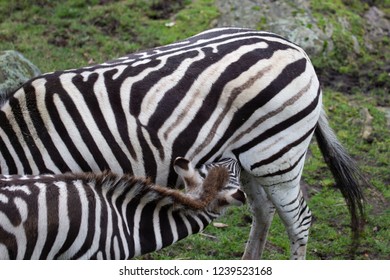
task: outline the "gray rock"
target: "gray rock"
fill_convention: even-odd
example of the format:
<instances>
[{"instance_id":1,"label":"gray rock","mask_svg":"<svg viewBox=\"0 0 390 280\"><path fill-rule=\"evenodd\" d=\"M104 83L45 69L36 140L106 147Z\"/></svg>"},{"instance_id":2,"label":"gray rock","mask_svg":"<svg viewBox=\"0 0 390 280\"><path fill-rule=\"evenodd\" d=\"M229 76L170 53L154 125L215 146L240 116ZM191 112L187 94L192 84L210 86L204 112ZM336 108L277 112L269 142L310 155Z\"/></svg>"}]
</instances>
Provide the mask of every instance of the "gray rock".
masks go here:
<instances>
[{"instance_id":1,"label":"gray rock","mask_svg":"<svg viewBox=\"0 0 390 280\"><path fill-rule=\"evenodd\" d=\"M244 0L240 1L228 0L217 0L216 3L220 11L221 15L216 25L220 27L225 26L233 26L253 28L256 29L260 27L266 31L274 32L299 45L306 50L309 55L318 55L324 51L324 45L329 52L333 47L332 42L329 36L317 26L316 22L311 13L309 7L309 1L305 0L290 0L286 1L264 0Z\"/></svg>"},{"instance_id":2,"label":"gray rock","mask_svg":"<svg viewBox=\"0 0 390 280\"><path fill-rule=\"evenodd\" d=\"M0 105L2 102L2 100L6 99L8 94L12 92L22 85L23 83L32 78L41 74L40 70L27 59L20 53L16 51L9 50L0 52Z\"/></svg>"},{"instance_id":3,"label":"gray rock","mask_svg":"<svg viewBox=\"0 0 390 280\"><path fill-rule=\"evenodd\" d=\"M385 38L390 36L390 21L386 17L385 13L376 7L374 6L369 9L365 14L364 17L366 20L366 30L365 37L366 47L370 50L375 50L375 44Z\"/></svg>"},{"instance_id":4,"label":"gray rock","mask_svg":"<svg viewBox=\"0 0 390 280\"><path fill-rule=\"evenodd\" d=\"M215 25L220 27L225 26L229 26L246 27L256 29L260 28L266 31L274 32L303 47L309 55L314 56L329 52L334 49L334 43L332 39L334 28L329 22L324 31L320 29L312 15L309 0L243 0L239 1L235 0L216 0L216 4L220 11L220 16ZM377 43L390 36L390 22L386 13L374 6L369 9L364 15L366 32L365 31L364 45L360 46L356 37L352 35L353 49L355 54L361 53L361 48L366 48L371 51L375 51L377 47ZM338 18L339 24L346 30L351 30L350 24L346 18Z\"/></svg>"},{"instance_id":5,"label":"gray rock","mask_svg":"<svg viewBox=\"0 0 390 280\"><path fill-rule=\"evenodd\" d=\"M224 0L215 0L216 4L221 14L216 23L216 26L221 27L230 27L234 26L239 27L251 28L255 29L260 21L261 9L259 1L255 0L244 0L240 1Z\"/></svg>"}]
</instances>

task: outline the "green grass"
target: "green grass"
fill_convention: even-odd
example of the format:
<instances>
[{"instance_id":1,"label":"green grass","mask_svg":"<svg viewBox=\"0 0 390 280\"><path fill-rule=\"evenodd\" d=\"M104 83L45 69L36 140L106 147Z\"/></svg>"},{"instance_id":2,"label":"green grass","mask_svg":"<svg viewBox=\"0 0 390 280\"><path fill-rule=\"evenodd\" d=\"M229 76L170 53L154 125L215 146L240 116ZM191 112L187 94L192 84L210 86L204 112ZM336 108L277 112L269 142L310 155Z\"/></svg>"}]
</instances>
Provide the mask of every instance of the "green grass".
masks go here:
<instances>
[{"instance_id":1,"label":"green grass","mask_svg":"<svg viewBox=\"0 0 390 280\"><path fill-rule=\"evenodd\" d=\"M100 62L142 49L172 42L195 34L210 27L212 21L219 15L211 0L184 1L167 12L162 12L155 8L161 1L152 0L136 1L101 1L97 0L83 1L79 0L57 1L42 0L28 1L0 1L0 50L14 49L21 52L44 72L78 67ZM365 190L367 198L367 225L356 258L361 259L390 259L390 213L389 209L390 193L389 187L390 181L390 134L384 113L377 109L378 95L363 94L358 87L353 91L355 95L344 95L329 89L324 90L324 103L332 125L341 141L357 161L373 185L372 189ZM308 192L308 203L313 212L314 220L309 241L307 255L308 259L349 259L350 239L349 216L340 192L333 188L334 182L314 141L311 146L303 177L305 183L309 185ZM229 225L225 228L217 228L211 225L205 229L204 233L192 236L158 252L143 256L139 259L239 259L243 252L250 228L250 214L248 206L230 209L218 222ZM285 229L277 215L273 222L264 254L265 259L287 259L289 244ZM317 1L315 11L322 16L329 15L333 18L345 5L340 1ZM373 117L373 131L369 142L361 138L364 122L363 108L367 108ZM346 11L340 11L346 17L355 23L354 32L361 35L361 25L357 17ZM351 72L358 70L352 58L346 57L351 63ZM317 59L312 59L322 67L334 66L323 64ZM381 75L376 78L388 80L388 76ZM339 58L339 54L331 54L331 58ZM340 64L334 64L336 68L340 68ZM350 1L354 6L356 1ZM360 64L360 58L355 62Z\"/></svg>"},{"instance_id":2,"label":"green grass","mask_svg":"<svg viewBox=\"0 0 390 280\"><path fill-rule=\"evenodd\" d=\"M99 1L95 0L85 1L74 0L62 1L39 0L29 1L16 0L18 1L0 1L0 50L14 49L20 51L44 72L85 66L89 63L100 63L139 50L169 43L193 35L210 27L210 23L218 14L212 0L184 1L168 1L169 2L183 2L182 7L174 13L158 14L155 7L158 3L167 1L143 0L116 1ZM175 24L169 28L169 23ZM106 2L106 4L98 4L101 2Z\"/></svg>"}]
</instances>

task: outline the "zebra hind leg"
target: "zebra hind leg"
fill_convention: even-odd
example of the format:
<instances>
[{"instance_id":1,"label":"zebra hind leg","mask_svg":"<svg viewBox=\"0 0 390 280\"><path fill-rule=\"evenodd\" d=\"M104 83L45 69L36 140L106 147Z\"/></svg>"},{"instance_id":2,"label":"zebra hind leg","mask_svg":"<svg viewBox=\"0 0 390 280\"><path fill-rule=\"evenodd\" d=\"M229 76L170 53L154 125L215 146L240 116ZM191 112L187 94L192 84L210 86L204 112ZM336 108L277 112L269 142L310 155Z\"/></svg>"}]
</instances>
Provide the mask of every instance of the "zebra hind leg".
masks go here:
<instances>
[{"instance_id":1,"label":"zebra hind leg","mask_svg":"<svg viewBox=\"0 0 390 280\"><path fill-rule=\"evenodd\" d=\"M303 196L299 183L297 185L290 187L282 186L278 185L267 187L264 189L275 206L278 214L286 227L290 242L290 254L291 259L305 259L306 255L306 247L308 240L310 227L312 218L310 210Z\"/></svg>"},{"instance_id":2,"label":"zebra hind leg","mask_svg":"<svg viewBox=\"0 0 390 280\"><path fill-rule=\"evenodd\" d=\"M268 233L275 212L275 208L272 203L268 198L263 188L259 187L257 180L251 176L247 182L242 182L242 185L247 195L253 218L252 223L249 239L246 245L245 251L242 259L257 259L261 258L265 246Z\"/></svg>"}]
</instances>

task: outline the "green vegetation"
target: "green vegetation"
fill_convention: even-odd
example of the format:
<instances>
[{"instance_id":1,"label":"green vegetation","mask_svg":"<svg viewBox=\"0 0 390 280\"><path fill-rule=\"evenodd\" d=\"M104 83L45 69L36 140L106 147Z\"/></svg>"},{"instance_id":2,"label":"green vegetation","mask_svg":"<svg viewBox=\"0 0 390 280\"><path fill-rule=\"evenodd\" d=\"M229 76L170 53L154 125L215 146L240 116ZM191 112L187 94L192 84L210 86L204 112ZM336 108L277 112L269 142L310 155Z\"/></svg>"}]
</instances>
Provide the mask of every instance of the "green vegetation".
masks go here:
<instances>
[{"instance_id":1,"label":"green vegetation","mask_svg":"<svg viewBox=\"0 0 390 280\"><path fill-rule=\"evenodd\" d=\"M323 72L330 72L334 71L346 76L354 82L354 87L366 90L370 89L375 94L382 98L388 93L390 82L390 78L387 67L388 62L390 41L388 37L384 36L376 43L374 47L368 48L365 42L367 34L365 27L366 23L363 15L369 8L367 2L355 0L340 0L330 1L312 0L311 5L313 15L319 26L324 32L331 35L331 42L325 42L323 55L313 58L314 65ZM377 6L388 7L388 4L379 1L375 1ZM385 97L388 104L388 97Z\"/></svg>"},{"instance_id":2,"label":"green vegetation","mask_svg":"<svg viewBox=\"0 0 390 280\"><path fill-rule=\"evenodd\" d=\"M42 0L28 1L16 0L18 1L0 1L1 24L0 22L0 46L1 50L14 49L20 51L44 72L85 66L89 63L99 63L139 50L169 43L193 35L210 27L210 21L218 15L218 13L211 0L190 1L186 0L178 1L135 0L125 1L94 0L86 1L75 0L61 1Z\"/></svg>"},{"instance_id":3,"label":"green vegetation","mask_svg":"<svg viewBox=\"0 0 390 280\"><path fill-rule=\"evenodd\" d=\"M177 1L147 0L135 1L91 0L87 1L75 0L60 1L40 0L31 1L17 0L13 1L0 1L0 50L14 49L21 52L44 72L78 67L111 59L142 49L169 43L195 34L210 27L218 12L212 0ZM329 88L324 89L324 103L332 125L339 137L367 175L374 188L365 190L367 197L367 224L356 258L361 259L390 259L390 212L389 208L390 194L390 138L389 125L378 105L388 105L389 74L384 70L384 54L380 50L382 46L389 46L389 38L384 38L376 52L370 52L362 47L363 33L361 14L368 7L355 0L339 1L312 1L313 12L323 30L332 23L335 43L334 51L312 60L321 72L332 71L354 77L350 86L352 95L346 95ZM308 246L308 259L348 259L350 246L349 216L342 195L333 187L334 182L314 140L307 158L303 179L307 188L308 203L315 217ZM160 251L143 256L139 259L240 259L250 228L250 212L247 206L230 210L218 222L229 226L221 228L211 225L201 234L190 237ZM276 216L271 228L264 259L287 259L289 244L286 233L280 219ZM354 45L353 35L361 48L359 52L348 52ZM362 133L367 125L372 129L370 136L363 140ZM371 124L366 124L367 112L372 118ZM364 86L358 81L362 76L366 77ZM372 86L367 82L372 78Z\"/></svg>"}]
</instances>

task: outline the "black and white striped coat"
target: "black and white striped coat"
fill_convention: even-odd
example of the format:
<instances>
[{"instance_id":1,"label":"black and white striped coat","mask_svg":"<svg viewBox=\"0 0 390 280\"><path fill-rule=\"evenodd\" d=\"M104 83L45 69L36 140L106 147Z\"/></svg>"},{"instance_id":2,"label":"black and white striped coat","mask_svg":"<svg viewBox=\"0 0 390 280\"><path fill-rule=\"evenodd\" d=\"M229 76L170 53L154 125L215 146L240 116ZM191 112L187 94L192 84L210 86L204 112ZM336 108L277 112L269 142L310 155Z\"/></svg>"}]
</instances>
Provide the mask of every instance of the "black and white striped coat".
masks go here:
<instances>
[{"instance_id":1,"label":"black and white striped coat","mask_svg":"<svg viewBox=\"0 0 390 280\"><path fill-rule=\"evenodd\" d=\"M186 193L157 185L147 179L126 175L117 175L107 171L97 175L92 173L49 175L0 175L0 259L127 259L166 247L185 237L203 230L211 221L217 217L230 205L240 205L245 201L245 197L238 184L240 171L236 161L230 159L213 165L202 166L202 177L186 159L177 159L174 167L185 183Z\"/></svg>"},{"instance_id":2,"label":"black and white striped coat","mask_svg":"<svg viewBox=\"0 0 390 280\"><path fill-rule=\"evenodd\" d=\"M111 170L118 173L129 172L139 176L149 176L162 185L178 185L177 175L171 167L175 158L183 155L196 165L224 158L236 158L244 170L245 182L244 187L250 199L254 215L251 233L243 258L257 258L261 255L275 208L286 225L291 243L291 258L304 258L311 217L310 212L300 192L299 184L308 145L314 133L351 210L355 232L362 210L361 195L356 168L328 125L325 114L321 107L321 91L315 71L305 52L298 46L274 34L239 28L222 28L209 30L176 43L136 53L98 65L46 74L29 81L9 97L0 112L0 169L3 174L29 174Z\"/></svg>"}]
</instances>

